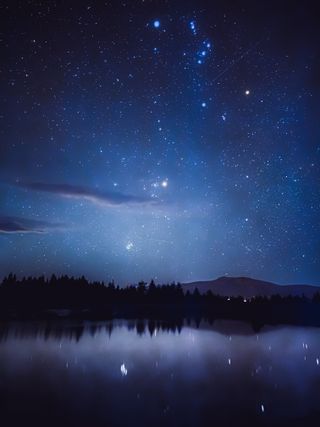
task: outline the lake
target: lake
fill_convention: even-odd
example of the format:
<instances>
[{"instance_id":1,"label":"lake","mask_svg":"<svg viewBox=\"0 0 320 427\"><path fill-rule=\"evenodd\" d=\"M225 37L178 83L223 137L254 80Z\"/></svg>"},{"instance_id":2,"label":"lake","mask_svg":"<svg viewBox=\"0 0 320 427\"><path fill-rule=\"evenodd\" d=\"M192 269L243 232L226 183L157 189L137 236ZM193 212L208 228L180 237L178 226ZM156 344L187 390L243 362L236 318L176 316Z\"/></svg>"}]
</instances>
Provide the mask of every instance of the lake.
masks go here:
<instances>
[{"instance_id":1,"label":"lake","mask_svg":"<svg viewBox=\"0 0 320 427\"><path fill-rule=\"evenodd\" d=\"M210 325L202 322L198 329L195 324L179 325L149 321L81 322L61 321L49 323L3 323L0 327L0 425L6 427L19 425L68 426L212 426L254 425L258 426L289 425L303 426L320 425L320 329L297 327L265 327L256 334L249 324L227 321L217 321Z\"/></svg>"}]
</instances>

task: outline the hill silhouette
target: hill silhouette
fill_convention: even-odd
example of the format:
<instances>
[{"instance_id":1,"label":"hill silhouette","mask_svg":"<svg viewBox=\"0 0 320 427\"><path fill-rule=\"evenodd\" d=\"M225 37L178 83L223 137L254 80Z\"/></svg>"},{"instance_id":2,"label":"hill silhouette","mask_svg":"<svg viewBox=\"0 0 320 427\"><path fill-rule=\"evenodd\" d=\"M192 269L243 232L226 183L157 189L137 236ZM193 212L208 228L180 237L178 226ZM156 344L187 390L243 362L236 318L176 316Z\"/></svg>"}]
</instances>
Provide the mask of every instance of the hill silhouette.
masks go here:
<instances>
[{"instance_id":1,"label":"hill silhouette","mask_svg":"<svg viewBox=\"0 0 320 427\"><path fill-rule=\"evenodd\" d=\"M247 277L233 277L223 276L214 280L206 281L200 281L183 284L183 289L192 292L197 288L201 294L205 294L208 290L214 294L229 297L234 297L241 296L245 298L251 298L259 296L266 296L279 295L283 297L288 296L305 296L311 299L320 290L319 287L310 285L280 285L270 282L254 279Z\"/></svg>"}]
</instances>

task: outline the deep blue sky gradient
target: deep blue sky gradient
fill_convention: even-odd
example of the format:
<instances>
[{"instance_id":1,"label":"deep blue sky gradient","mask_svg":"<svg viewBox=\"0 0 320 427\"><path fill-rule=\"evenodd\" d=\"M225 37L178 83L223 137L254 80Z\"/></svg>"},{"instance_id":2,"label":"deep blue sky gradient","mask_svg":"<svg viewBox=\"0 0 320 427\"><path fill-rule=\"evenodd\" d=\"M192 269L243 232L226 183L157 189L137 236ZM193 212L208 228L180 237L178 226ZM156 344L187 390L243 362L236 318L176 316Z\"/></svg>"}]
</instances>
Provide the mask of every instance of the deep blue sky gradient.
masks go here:
<instances>
[{"instance_id":1,"label":"deep blue sky gradient","mask_svg":"<svg viewBox=\"0 0 320 427\"><path fill-rule=\"evenodd\" d=\"M64 273L124 283L153 278L160 282L201 280L223 275L245 275L285 283L320 283L319 211L320 101L319 33L315 2L266 2L186 1L145 1L70 2L2 1L1 8L0 188L0 254L1 276L14 270L18 275Z\"/></svg>"}]
</instances>

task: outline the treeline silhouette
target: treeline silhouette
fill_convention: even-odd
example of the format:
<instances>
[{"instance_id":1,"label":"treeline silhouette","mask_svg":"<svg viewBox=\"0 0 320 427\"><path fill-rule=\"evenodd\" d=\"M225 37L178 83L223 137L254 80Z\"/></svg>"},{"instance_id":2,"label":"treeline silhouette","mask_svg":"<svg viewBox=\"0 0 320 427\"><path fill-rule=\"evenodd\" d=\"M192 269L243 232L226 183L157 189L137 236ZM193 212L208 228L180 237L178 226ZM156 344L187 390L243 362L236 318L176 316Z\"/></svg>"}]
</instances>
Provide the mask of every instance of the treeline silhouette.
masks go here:
<instances>
[{"instance_id":1,"label":"treeline silhouette","mask_svg":"<svg viewBox=\"0 0 320 427\"><path fill-rule=\"evenodd\" d=\"M112 282L107 284L103 282L90 282L84 277L77 278L65 276L57 277L53 275L48 279L43 276L18 279L14 274L10 274L2 280L0 287L0 319L47 319L64 317L69 318L94 320L119 318L130 319L154 319L172 321L176 324L181 324L182 319L194 319L198 323L202 319L211 322L215 319L220 318L246 320L251 322L257 329L264 324L290 323L291 324L320 325L320 293L315 294L312 299L296 296L283 297L276 295L269 297L257 297L246 300L242 297L226 297L215 295L210 291L202 296L196 288L193 292L184 292L181 284L177 283L162 285L156 285L152 279L150 283L141 282L124 288L117 286Z\"/></svg>"}]
</instances>

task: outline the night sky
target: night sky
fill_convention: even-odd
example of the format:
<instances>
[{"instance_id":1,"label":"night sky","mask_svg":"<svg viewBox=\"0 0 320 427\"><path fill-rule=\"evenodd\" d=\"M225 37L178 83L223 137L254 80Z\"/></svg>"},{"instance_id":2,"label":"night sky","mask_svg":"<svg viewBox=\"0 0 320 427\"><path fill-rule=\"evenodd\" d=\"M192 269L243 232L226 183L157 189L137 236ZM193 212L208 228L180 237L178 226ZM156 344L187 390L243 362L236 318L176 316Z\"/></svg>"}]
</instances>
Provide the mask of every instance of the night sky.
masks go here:
<instances>
[{"instance_id":1,"label":"night sky","mask_svg":"<svg viewBox=\"0 0 320 427\"><path fill-rule=\"evenodd\" d=\"M320 283L320 205L319 201L320 115L320 44L316 2L306 1L165 1L10 1L0 3L0 49L0 254L1 276L13 271L19 275L59 274L84 275L91 279L113 280L121 284L154 278L159 282L209 279L224 275L244 275L284 283Z\"/></svg>"}]
</instances>

